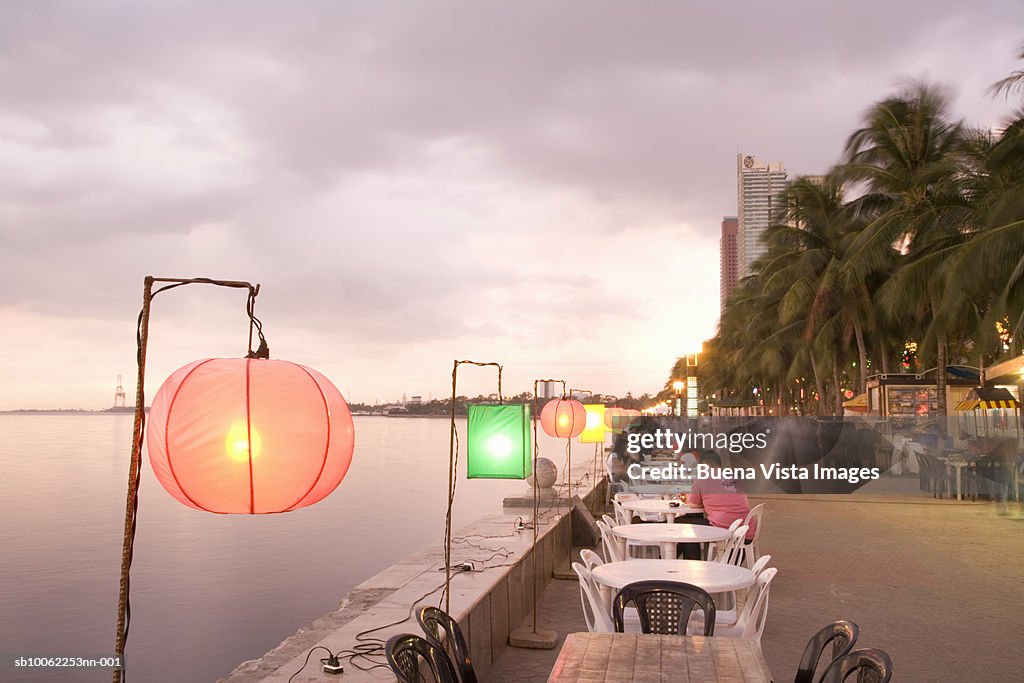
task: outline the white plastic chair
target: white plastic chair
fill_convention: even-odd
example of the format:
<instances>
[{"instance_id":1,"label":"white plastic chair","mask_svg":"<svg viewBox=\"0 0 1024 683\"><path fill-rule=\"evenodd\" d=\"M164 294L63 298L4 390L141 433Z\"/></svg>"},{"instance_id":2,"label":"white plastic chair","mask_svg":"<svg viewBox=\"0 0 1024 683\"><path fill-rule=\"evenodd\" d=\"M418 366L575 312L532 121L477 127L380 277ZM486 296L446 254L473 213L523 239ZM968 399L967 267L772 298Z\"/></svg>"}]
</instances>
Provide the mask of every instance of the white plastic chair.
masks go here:
<instances>
[{"instance_id":1,"label":"white plastic chair","mask_svg":"<svg viewBox=\"0 0 1024 683\"><path fill-rule=\"evenodd\" d=\"M581 596L581 603L589 632L614 632L614 626L610 617L610 612L594 586L590 572L585 566L578 562L573 562L571 566L577 574L579 580Z\"/></svg>"},{"instance_id":2,"label":"white plastic chair","mask_svg":"<svg viewBox=\"0 0 1024 683\"><path fill-rule=\"evenodd\" d=\"M744 549L745 537L748 530L747 526L739 524L739 519L729 527L731 536L719 545L714 545L709 548L708 561L739 566L744 556Z\"/></svg>"},{"instance_id":3,"label":"white plastic chair","mask_svg":"<svg viewBox=\"0 0 1024 683\"><path fill-rule=\"evenodd\" d=\"M717 541L708 544L706 558L709 562L715 557L720 555L723 551L724 547L730 542L733 532L739 527L742 521L738 519L733 521L727 529L729 537L723 541Z\"/></svg>"},{"instance_id":4,"label":"white plastic chair","mask_svg":"<svg viewBox=\"0 0 1024 683\"><path fill-rule=\"evenodd\" d=\"M617 500L613 500L613 509L617 525L624 525L632 523L632 515L621 506L621 503Z\"/></svg>"},{"instance_id":5,"label":"white plastic chair","mask_svg":"<svg viewBox=\"0 0 1024 683\"><path fill-rule=\"evenodd\" d=\"M753 520L754 536L750 544L745 547L745 563L748 568L751 568L756 560L760 557L760 553L758 540L762 530L765 505L763 503L754 507L748 514L742 523L750 528Z\"/></svg>"},{"instance_id":6,"label":"white plastic chair","mask_svg":"<svg viewBox=\"0 0 1024 683\"><path fill-rule=\"evenodd\" d=\"M735 624L739 617L734 606L730 609L716 609L716 634L720 626L727 626ZM772 555L765 555L758 559L751 569L756 578L764 571L771 559ZM745 591L746 597L745 606L756 600L757 581ZM700 620L698 629L691 631L691 634L699 634L703 632L702 613L695 612L692 618ZM720 594L723 598L723 607L727 604L736 604L735 594Z\"/></svg>"},{"instance_id":7,"label":"white plastic chair","mask_svg":"<svg viewBox=\"0 0 1024 683\"><path fill-rule=\"evenodd\" d=\"M664 519L660 513L635 513L622 509L628 520L622 523L632 523L632 518L634 514L638 515L644 522L663 522ZM644 496L632 493L619 493L614 496L613 504L631 500L640 500L645 498L652 499L657 499L661 496ZM622 506L616 506L617 511Z\"/></svg>"},{"instance_id":8,"label":"white plastic chair","mask_svg":"<svg viewBox=\"0 0 1024 683\"><path fill-rule=\"evenodd\" d=\"M592 571L594 567L604 563L604 561L599 554L589 549L582 549L580 552L581 559L588 572Z\"/></svg>"},{"instance_id":9,"label":"white plastic chair","mask_svg":"<svg viewBox=\"0 0 1024 683\"><path fill-rule=\"evenodd\" d=\"M625 561L626 559L622 549L610 528L603 520L596 521L596 523L602 534L602 545L604 552L606 561L610 562L615 561Z\"/></svg>"},{"instance_id":10,"label":"white plastic chair","mask_svg":"<svg viewBox=\"0 0 1024 683\"><path fill-rule=\"evenodd\" d=\"M762 571L756 582L756 597L748 601L736 623L719 628L716 622L715 636L748 640L753 640L760 643L767 617L770 588L770 584L778 572L777 568L767 568Z\"/></svg>"},{"instance_id":11,"label":"white plastic chair","mask_svg":"<svg viewBox=\"0 0 1024 683\"><path fill-rule=\"evenodd\" d=\"M729 526L732 531L730 538L718 545L712 546L709 550L708 561L737 566L741 566L744 555L744 543L748 527L739 524L739 519ZM716 620L720 618L725 623L732 623L737 620L736 609L736 595L732 591L713 595L717 607Z\"/></svg>"},{"instance_id":12,"label":"white plastic chair","mask_svg":"<svg viewBox=\"0 0 1024 683\"><path fill-rule=\"evenodd\" d=\"M656 543L645 543L627 540L626 545L626 557L660 558L660 545ZM627 500L635 500L641 498L637 494L617 494L613 503L613 507L616 517L617 525L633 524L633 512L623 509L621 502ZM655 515L656 519L650 521L662 521L659 515ZM641 519L648 521L646 517L641 514ZM609 523L610 527L615 526Z\"/></svg>"},{"instance_id":13,"label":"white plastic chair","mask_svg":"<svg viewBox=\"0 0 1024 683\"><path fill-rule=\"evenodd\" d=\"M764 555L759 558L753 565L750 569L755 576L760 575L764 570L768 563L771 559L772 555Z\"/></svg>"},{"instance_id":14,"label":"white plastic chair","mask_svg":"<svg viewBox=\"0 0 1024 683\"><path fill-rule=\"evenodd\" d=\"M656 559L660 556L660 545L652 543L645 543L626 540L626 558L637 557L645 558L650 557ZM630 524L631 522L628 511L623 511L620 506L616 506L616 512L624 515L616 519L607 514L603 515L602 520L608 525L610 529L619 525Z\"/></svg>"}]
</instances>

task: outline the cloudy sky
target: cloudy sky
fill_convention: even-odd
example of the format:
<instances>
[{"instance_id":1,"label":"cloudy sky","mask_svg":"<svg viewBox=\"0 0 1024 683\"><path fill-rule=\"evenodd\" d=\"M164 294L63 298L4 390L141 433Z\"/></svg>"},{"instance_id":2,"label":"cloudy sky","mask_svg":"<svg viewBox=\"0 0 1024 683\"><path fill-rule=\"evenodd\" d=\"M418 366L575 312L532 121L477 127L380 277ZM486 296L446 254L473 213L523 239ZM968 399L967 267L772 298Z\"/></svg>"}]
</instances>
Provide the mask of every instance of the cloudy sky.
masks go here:
<instances>
[{"instance_id":1,"label":"cloudy sky","mask_svg":"<svg viewBox=\"0 0 1024 683\"><path fill-rule=\"evenodd\" d=\"M968 122L995 126L1011 106L984 93L988 85L1021 65L1013 59L1024 38L1024 5L1017 0L870 2L598 2L594 0L415 2L7 1L0 12L0 407L107 407L120 373L131 398L134 385L134 327L145 275L244 279L263 284L257 306L275 357L303 362L325 372L351 400L373 403L406 394L445 395L454 357L505 363L507 388L521 392L537 377L566 377L573 385L616 394L659 390L674 359L714 334L718 309L718 239L721 216L735 213L735 156L738 150L786 163L791 175L826 171L865 108L910 76L949 84ZM169 371L195 358L244 354L248 329L240 292L192 285L154 300L148 381L151 395ZM490 392L491 374L470 368L460 378L460 393Z\"/></svg>"}]
</instances>

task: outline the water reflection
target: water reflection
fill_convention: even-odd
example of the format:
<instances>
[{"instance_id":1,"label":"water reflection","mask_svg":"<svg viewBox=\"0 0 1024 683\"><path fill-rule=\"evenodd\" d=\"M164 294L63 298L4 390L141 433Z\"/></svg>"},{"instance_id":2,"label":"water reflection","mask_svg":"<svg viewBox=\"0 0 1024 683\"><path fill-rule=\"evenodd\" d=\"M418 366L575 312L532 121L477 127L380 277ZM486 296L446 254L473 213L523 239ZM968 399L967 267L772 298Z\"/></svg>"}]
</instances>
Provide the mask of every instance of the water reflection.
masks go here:
<instances>
[{"instance_id":1,"label":"water reflection","mask_svg":"<svg viewBox=\"0 0 1024 683\"><path fill-rule=\"evenodd\" d=\"M162 490L146 462L140 490L140 511L132 577L132 617L127 656L132 663L131 681L214 680L245 660L259 656L301 627L335 608L351 587L426 544L443 538L449 423L442 419L356 417L356 450L351 469L337 491L317 505L286 514L255 516L211 515L180 505ZM0 415L0 549L0 585L5 586L0 608L0 652L23 654L111 654L113 647L131 415ZM499 509L502 496L525 490L523 481L461 481L454 513L456 527ZM61 681L107 680L107 672L61 671ZM564 443L542 438L542 454L562 464ZM53 671L15 676L14 680L53 680Z\"/></svg>"}]
</instances>

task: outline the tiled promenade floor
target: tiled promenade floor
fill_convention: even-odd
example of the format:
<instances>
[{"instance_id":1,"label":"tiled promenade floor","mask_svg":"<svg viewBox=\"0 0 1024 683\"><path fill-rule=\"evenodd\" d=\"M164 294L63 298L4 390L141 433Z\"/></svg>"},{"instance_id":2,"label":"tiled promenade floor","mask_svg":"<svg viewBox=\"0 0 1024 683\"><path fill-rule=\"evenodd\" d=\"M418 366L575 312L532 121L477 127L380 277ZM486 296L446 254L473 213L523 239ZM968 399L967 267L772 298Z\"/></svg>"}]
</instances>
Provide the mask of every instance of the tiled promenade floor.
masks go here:
<instances>
[{"instance_id":1,"label":"tiled promenade floor","mask_svg":"<svg viewBox=\"0 0 1024 683\"><path fill-rule=\"evenodd\" d=\"M773 585L768 620L762 647L776 681L791 681L804 646L813 631L838 618L850 619L861 626L860 646L878 646L892 654L897 680L924 683L931 681L1024 681L1024 517L1015 503L1010 504L1010 515L1000 516L992 503L935 503L926 497L876 498L893 502L858 502L848 497L809 498L780 496L769 499L761 550L771 555L780 572ZM540 626L565 633L585 630L576 582L554 581L542 597ZM558 651L533 651L507 648L487 681L545 681Z\"/></svg>"}]
</instances>

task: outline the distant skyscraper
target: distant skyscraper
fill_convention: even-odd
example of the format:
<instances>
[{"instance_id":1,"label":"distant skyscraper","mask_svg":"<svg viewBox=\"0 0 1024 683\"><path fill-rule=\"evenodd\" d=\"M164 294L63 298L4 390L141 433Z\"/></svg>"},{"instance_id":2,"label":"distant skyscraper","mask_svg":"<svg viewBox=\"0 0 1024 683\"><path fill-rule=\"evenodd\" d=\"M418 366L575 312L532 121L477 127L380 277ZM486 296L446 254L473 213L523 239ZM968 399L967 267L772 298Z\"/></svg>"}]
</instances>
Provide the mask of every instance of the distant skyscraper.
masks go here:
<instances>
[{"instance_id":1,"label":"distant skyscraper","mask_svg":"<svg viewBox=\"0 0 1024 683\"><path fill-rule=\"evenodd\" d=\"M772 215L776 207L772 204L776 197L786 186L786 170L781 162L771 163L765 162L749 155L737 154L738 259L739 263L739 279L750 274L752 263L766 252L766 247L761 241L761 237L772 222Z\"/></svg>"},{"instance_id":2,"label":"distant skyscraper","mask_svg":"<svg viewBox=\"0 0 1024 683\"><path fill-rule=\"evenodd\" d=\"M540 391L540 398L547 399L555 398L561 396L562 386L560 382L541 382L539 387Z\"/></svg>"},{"instance_id":3,"label":"distant skyscraper","mask_svg":"<svg viewBox=\"0 0 1024 683\"><path fill-rule=\"evenodd\" d=\"M724 309L726 302L731 295L739 277L738 224L737 217L728 217L723 217L721 224L720 255L720 309Z\"/></svg>"}]
</instances>

